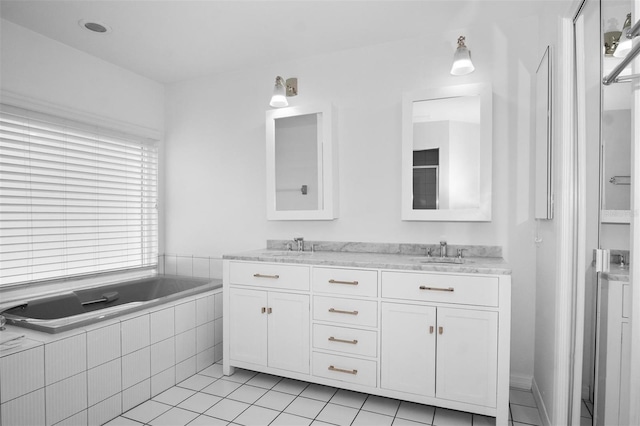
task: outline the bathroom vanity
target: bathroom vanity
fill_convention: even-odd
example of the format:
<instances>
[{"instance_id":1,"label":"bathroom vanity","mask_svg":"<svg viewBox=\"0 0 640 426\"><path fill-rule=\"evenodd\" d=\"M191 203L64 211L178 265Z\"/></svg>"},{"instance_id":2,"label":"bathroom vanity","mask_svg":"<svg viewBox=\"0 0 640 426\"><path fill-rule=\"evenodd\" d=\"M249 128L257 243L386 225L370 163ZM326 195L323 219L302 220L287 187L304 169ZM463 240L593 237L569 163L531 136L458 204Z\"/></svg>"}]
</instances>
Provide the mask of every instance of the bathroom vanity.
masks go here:
<instances>
[{"instance_id":1,"label":"bathroom vanity","mask_svg":"<svg viewBox=\"0 0 640 426\"><path fill-rule=\"evenodd\" d=\"M377 395L496 417L498 425L508 425L510 335L510 269L500 257L469 257L462 259L427 257L424 250L413 245L355 245L346 243L333 251L305 252L269 249L224 256L224 339L223 344L224 374L231 374L236 367ZM474 254L487 254L464 248Z\"/></svg>"},{"instance_id":2,"label":"bathroom vanity","mask_svg":"<svg viewBox=\"0 0 640 426\"><path fill-rule=\"evenodd\" d=\"M598 381L596 388L596 409L594 413L594 425L630 424L625 416L628 411L628 401L620 396L630 391L624 385L624 378L629 376L631 359L629 355L630 335L630 319L631 305L629 271L628 267L621 268L616 265L612 265L610 271L603 273L598 300L598 337L596 345L596 365Z\"/></svg>"}]
</instances>

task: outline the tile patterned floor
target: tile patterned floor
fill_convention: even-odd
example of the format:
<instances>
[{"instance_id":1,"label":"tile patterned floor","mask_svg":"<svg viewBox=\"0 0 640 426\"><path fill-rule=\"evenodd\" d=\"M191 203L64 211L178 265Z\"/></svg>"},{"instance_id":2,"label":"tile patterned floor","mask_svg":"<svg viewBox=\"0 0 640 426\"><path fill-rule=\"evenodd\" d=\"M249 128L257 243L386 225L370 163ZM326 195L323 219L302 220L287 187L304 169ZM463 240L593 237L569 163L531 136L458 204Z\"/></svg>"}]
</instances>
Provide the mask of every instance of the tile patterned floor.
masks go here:
<instances>
[{"instance_id":1,"label":"tile patterned floor","mask_svg":"<svg viewBox=\"0 0 640 426\"><path fill-rule=\"evenodd\" d=\"M238 369L233 376L223 377L221 364L215 364L107 423L108 426L138 426L142 425L161 426L205 426L232 425L255 426L322 426L326 425L347 426L420 426L429 425L482 426L495 424L494 418L371 395ZM510 390L510 426L531 425L542 426L532 393L519 390Z\"/></svg>"}]
</instances>

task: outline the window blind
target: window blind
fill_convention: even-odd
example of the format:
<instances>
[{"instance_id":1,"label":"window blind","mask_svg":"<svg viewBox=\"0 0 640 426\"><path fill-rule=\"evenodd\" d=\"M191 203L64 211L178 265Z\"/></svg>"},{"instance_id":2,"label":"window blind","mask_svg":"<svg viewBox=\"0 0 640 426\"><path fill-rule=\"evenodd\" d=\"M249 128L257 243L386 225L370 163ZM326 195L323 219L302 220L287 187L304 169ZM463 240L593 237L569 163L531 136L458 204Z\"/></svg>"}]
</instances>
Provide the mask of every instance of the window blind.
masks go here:
<instances>
[{"instance_id":1,"label":"window blind","mask_svg":"<svg viewBox=\"0 0 640 426\"><path fill-rule=\"evenodd\" d=\"M158 146L152 141L85 124L0 104L0 285L24 283L156 265L158 240L157 196Z\"/></svg>"}]
</instances>

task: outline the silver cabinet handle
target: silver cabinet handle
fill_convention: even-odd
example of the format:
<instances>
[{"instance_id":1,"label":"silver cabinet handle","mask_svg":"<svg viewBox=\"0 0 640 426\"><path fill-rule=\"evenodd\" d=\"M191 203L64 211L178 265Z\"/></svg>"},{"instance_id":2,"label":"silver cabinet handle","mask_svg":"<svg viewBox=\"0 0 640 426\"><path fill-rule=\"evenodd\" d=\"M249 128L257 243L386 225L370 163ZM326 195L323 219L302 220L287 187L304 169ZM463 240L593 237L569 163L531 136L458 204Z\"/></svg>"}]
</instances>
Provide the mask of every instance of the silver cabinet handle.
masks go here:
<instances>
[{"instance_id":1,"label":"silver cabinet handle","mask_svg":"<svg viewBox=\"0 0 640 426\"><path fill-rule=\"evenodd\" d=\"M357 344L358 342L359 341L355 339L353 340L345 340L336 338L332 336L328 338L329 341L336 342L352 344Z\"/></svg>"},{"instance_id":2,"label":"silver cabinet handle","mask_svg":"<svg viewBox=\"0 0 640 426\"><path fill-rule=\"evenodd\" d=\"M345 314L354 315L358 315L358 311L349 311L339 310L332 308L331 307L328 311L328 312L335 313Z\"/></svg>"},{"instance_id":3,"label":"silver cabinet handle","mask_svg":"<svg viewBox=\"0 0 640 426\"><path fill-rule=\"evenodd\" d=\"M261 309L261 313L264 314L266 311L266 307L262 307Z\"/></svg>"},{"instance_id":4,"label":"silver cabinet handle","mask_svg":"<svg viewBox=\"0 0 640 426\"><path fill-rule=\"evenodd\" d=\"M328 370L333 371L350 374L357 375L358 371L359 370L354 369L352 370L348 370L335 367L332 365L331 364L328 368Z\"/></svg>"},{"instance_id":5,"label":"silver cabinet handle","mask_svg":"<svg viewBox=\"0 0 640 426\"><path fill-rule=\"evenodd\" d=\"M256 273L252 275L257 278L263 278L278 279L279 277L279 275L267 275Z\"/></svg>"},{"instance_id":6,"label":"silver cabinet handle","mask_svg":"<svg viewBox=\"0 0 640 426\"><path fill-rule=\"evenodd\" d=\"M420 290L437 291L450 292L454 292L454 288L453 287L445 288L434 287L424 286L420 286L419 288Z\"/></svg>"},{"instance_id":7,"label":"silver cabinet handle","mask_svg":"<svg viewBox=\"0 0 640 426\"><path fill-rule=\"evenodd\" d=\"M330 279L328 282L332 284L339 284L354 285L358 285L359 283L359 282L355 280L353 281L345 281Z\"/></svg>"}]
</instances>

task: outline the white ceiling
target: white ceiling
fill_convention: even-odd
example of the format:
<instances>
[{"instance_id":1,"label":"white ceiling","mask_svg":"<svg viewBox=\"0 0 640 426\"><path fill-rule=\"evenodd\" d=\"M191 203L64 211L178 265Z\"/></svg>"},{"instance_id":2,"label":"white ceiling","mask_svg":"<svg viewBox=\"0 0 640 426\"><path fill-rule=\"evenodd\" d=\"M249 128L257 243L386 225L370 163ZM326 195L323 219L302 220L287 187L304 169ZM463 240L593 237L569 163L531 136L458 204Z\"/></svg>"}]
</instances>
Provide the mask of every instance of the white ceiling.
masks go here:
<instances>
[{"instance_id":1,"label":"white ceiling","mask_svg":"<svg viewBox=\"0 0 640 426\"><path fill-rule=\"evenodd\" d=\"M572 0L383 0L298 0L294 1L264 0L253 1L239 0L139 0L70 0L0 0L0 14L2 18L85 52L162 83L170 83L209 74L239 69L252 65L284 61L334 51L435 34L441 31L474 26L481 22L490 22L552 12L563 12ZM82 19L97 21L112 27L110 34L91 33L77 24Z\"/></svg>"}]
</instances>

